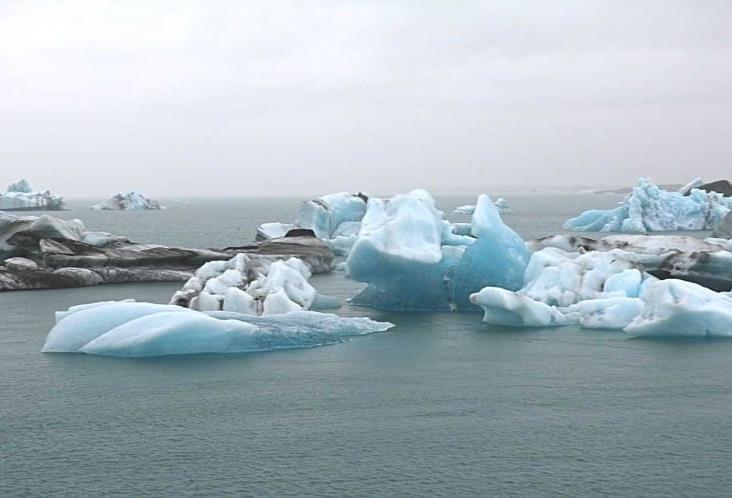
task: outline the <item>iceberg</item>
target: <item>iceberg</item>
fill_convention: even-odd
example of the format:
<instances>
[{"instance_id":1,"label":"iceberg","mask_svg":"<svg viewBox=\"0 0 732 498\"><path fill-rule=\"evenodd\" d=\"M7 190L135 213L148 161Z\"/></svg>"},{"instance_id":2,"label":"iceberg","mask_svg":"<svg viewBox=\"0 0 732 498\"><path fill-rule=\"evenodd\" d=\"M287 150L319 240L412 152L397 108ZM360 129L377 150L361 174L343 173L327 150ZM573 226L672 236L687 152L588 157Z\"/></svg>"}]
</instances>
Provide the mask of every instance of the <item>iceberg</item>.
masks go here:
<instances>
[{"instance_id":1,"label":"iceberg","mask_svg":"<svg viewBox=\"0 0 732 498\"><path fill-rule=\"evenodd\" d=\"M530 241L526 244L532 251L538 251L544 248L552 247L571 252L603 251L622 250L624 259L643 267L646 272L660 278L674 278L694 282L716 291L729 291L732 287L732 246L728 240L716 238L699 239L691 236L673 235L648 235L618 234L603 237L597 240L573 235L557 235Z\"/></svg>"},{"instance_id":2,"label":"iceberg","mask_svg":"<svg viewBox=\"0 0 732 498\"><path fill-rule=\"evenodd\" d=\"M360 222L365 213L369 197L362 193L355 194L346 192L340 192L326 195L319 198L305 201L300 205L297 220L291 224L275 222L261 224L257 230L257 240L266 240L277 237L284 237L292 230L304 229L311 230L314 235L325 242L336 255L343 256L348 254L355 240L360 227Z\"/></svg>"},{"instance_id":3,"label":"iceberg","mask_svg":"<svg viewBox=\"0 0 732 498\"><path fill-rule=\"evenodd\" d=\"M635 261L637 255L617 249L604 252L597 251L570 253L554 247L547 247L534 253L526 270L524 287L515 292L502 288L486 287L470 296L471 302L483 308L485 323L524 327L550 327L575 324L584 328L620 330L635 336L668 336L715 337L732 336L732 299L728 293L719 293L694 283L676 279L661 280L645 272Z\"/></svg>"},{"instance_id":4,"label":"iceberg","mask_svg":"<svg viewBox=\"0 0 732 498\"><path fill-rule=\"evenodd\" d=\"M453 211L454 214L463 214L472 215L476 209L476 205L463 205L456 207ZM510 208L505 198L499 197L494 203L495 207L502 213L510 212Z\"/></svg>"},{"instance_id":5,"label":"iceberg","mask_svg":"<svg viewBox=\"0 0 732 498\"><path fill-rule=\"evenodd\" d=\"M195 273L172 297L170 303L195 310L204 311L229 311L257 315L270 315L310 309L325 306L329 308L338 307L339 303L327 296L320 296L308 281L312 274L309 266L298 257L274 261L270 259L252 257L246 254L241 253L226 261L213 261L205 263Z\"/></svg>"},{"instance_id":6,"label":"iceberg","mask_svg":"<svg viewBox=\"0 0 732 498\"><path fill-rule=\"evenodd\" d=\"M256 240L267 240L285 237L290 230L297 228L293 225L276 222L271 223L264 223L257 228Z\"/></svg>"},{"instance_id":7,"label":"iceberg","mask_svg":"<svg viewBox=\"0 0 732 498\"><path fill-rule=\"evenodd\" d=\"M42 351L46 353L79 353L128 358L211 353L248 353L314 347L342 342L350 337L388 330L394 326L387 322L379 322L363 317L347 318L311 311L295 311L280 315L260 317L233 312L205 313L175 306L146 303L124 302L106 302L72 308L59 314L57 322L49 333Z\"/></svg>"},{"instance_id":8,"label":"iceberg","mask_svg":"<svg viewBox=\"0 0 732 498\"><path fill-rule=\"evenodd\" d=\"M520 289L529 254L522 239L503 223L496 208L488 196L480 195L472 218L470 236L456 234L451 225L442 219L443 213L438 210L431 195L423 190L415 190L407 194L396 195L389 200L371 199L356 240L347 260L348 276L369 285L352 299L352 303L387 310L408 310L415 311L473 309L468 295L490 285L511 289Z\"/></svg>"},{"instance_id":9,"label":"iceberg","mask_svg":"<svg viewBox=\"0 0 732 498\"><path fill-rule=\"evenodd\" d=\"M26 179L21 179L20 181L13 183L7 188L6 192L0 195L0 211L12 211L17 210L21 211L32 210L60 210L64 208L64 201L62 197L53 194L49 191L39 192L34 191Z\"/></svg>"},{"instance_id":10,"label":"iceberg","mask_svg":"<svg viewBox=\"0 0 732 498\"><path fill-rule=\"evenodd\" d=\"M631 192L616 208L609 210L588 210L564 223L564 229L576 231L615 232L642 232L713 229L732 208L732 198L725 197L721 194L693 188L685 195L680 192L671 192L661 189L646 178L641 178Z\"/></svg>"},{"instance_id":11,"label":"iceberg","mask_svg":"<svg viewBox=\"0 0 732 498\"><path fill-rule=\"evenodd\" d=\"M20 217L0 212L0 291L74 287L112 283L139 282L185 282L204 262L229 260L238 253L244 253L252 261L260 261L267 265L276 260L297 257L306 263L312 273L324 273L332 270L334 253L320 240L312 236L293 236L282 239L274 239L220 250L181 248L130 242L127 238L103 232L87 231L80 219L65 220L47 215Z\"/></svg>"},{"instance_id":12,"label":"iceberg","mask_svg":"<svg viewBox=\"0 0 732 498\"><path fill-rule=\"evenodd\" d=\"M659 281L650 285L644 295L645 309L639 314L623 329L632 336L643 337L732 337L732 299L723 293L718 293L693 283L674 279Z\"/></svg>"},{"instance_id":13,"label":"iceberg","mask_svg":"<svg viewBox=\"0 0 732 498\"><path fill-rule=\"evenodd\" d=\"M158 203L160 202L145 197L144 195L137 191L131 191L126 193L117 193L106 201L92 206L93 210L155 210L166 209Z\"/></svg>"},{"instance_id":14,"label":"iceberg","mask_svg":"<svg viewBox=\"0 0 732 498\"><path fill-rule=\"evenodd\" d=\"M85 243L95 247L103 247L114 241L127 241L125 237L120 237L104 232L87 231L82 221L78 219L65 220L48 215L34 216L17 216L7 213L0 212L0 260L15 254L24 254L23 249L29 245L36 244L42 239L62 239Z\"/></svg>"},{"instance_id":15,"label":"iceberg","mask_svg":"<svg viewBox=\"0 0 732 498\"><path fill-rule=\"evenodd\" d=\"M521 326L559 326L575 323L587 328L622 328L639 312L643 302L638 298L647 286L658 279L641 270L633 260L633 255L617 249L606 252L569 252L553 247L547 247L533 254L526 268L523 287L515 292L501 288L487 287L470 296L470 301L484 309L484 321L495 324Z\"/></svg>"}]
</instances>

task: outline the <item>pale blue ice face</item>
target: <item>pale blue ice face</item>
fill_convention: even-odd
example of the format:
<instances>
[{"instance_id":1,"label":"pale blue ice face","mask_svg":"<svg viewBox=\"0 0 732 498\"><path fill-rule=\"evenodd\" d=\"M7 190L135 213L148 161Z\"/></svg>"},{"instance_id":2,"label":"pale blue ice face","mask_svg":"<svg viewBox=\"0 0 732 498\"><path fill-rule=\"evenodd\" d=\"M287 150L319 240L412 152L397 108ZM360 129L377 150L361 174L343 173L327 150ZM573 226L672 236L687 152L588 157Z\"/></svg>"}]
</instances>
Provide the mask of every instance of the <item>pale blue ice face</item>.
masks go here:
<instances>
[{"instance_id":1,"label":"pale blue ice face","mask_svg":"<svg viewBox=\"0 0 732 498\"><path fill-rule=\"evenodd\" d=\"M641 178L633 190L618 207L610 210L588 210L569 220L564 225L565 229L577 231L610 232L642 232L712 229L732 208L732 200L717 193L693 189L688 197L676 192L666 191L653 184L650 180Z\"/></svg>"},{"instance_id":2,"label":"pale blue ice face","mask_svg":"<svg viewBox=\"0 0 732 498\"><path fill-rule=\"evenodd\" d=\"M221 312L205 313L174 306L145 303L112 302L59 314L60 320L51 331L43 348L44 352L68 352L120 357L142 357L210 353L242 353L313 347L341 342L349 337L387 330L393 325L364 318L345 318L330 314L307 311L297 311L275 316L260 317L233 312Z\"/></svg>"},{"instance_id":3,"label":"pale blue ice face","mask_svg":"<svg viewBox=\"0 0 732 498\"><path fill-rule=\"evenodd\" d=\"M326 240L331 238L335 235L347 235L335 233L343 223L352 222L359 222L363 217L366 211L366 203L362 197L351 193L343 192L326 195L320 198L304 202L300 206L297 223L298 227L312 229L317 237Z\"/></svg>"},{"instance_id":4,"label":"pale blue ice face","mask_svg":"<svg viewBox=\"0 0 732 498\"><path fill-rule=\"evenodd\" d=\"M382 309L422 311L435 310L476 309L469 301L470 294L486 286L504 287L515 290L521 287L529 255L523 240L502 222L496 208L487 196L480 196L471 223L470 236L456 234L451 225L444 220L431 195L424 191L419 190L396 196L386 202L376 199L370 200L359 234L348 259L348 271L351 278L368 284L367 288L353 299L354 303Z\"/></svg>"}]
</instances>

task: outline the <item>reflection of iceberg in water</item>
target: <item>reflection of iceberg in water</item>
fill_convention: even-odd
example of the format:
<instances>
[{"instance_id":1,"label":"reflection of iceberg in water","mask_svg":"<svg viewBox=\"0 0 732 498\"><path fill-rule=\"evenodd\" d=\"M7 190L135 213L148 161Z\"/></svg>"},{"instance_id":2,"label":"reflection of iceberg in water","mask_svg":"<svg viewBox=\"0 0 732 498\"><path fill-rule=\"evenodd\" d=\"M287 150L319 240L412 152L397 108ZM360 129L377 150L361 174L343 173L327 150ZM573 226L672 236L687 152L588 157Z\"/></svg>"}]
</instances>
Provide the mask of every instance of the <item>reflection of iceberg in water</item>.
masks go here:
<instances>
[{"instance_id":1,"label":"reflection of iceberg in water","mask_svg":"<svg viewBox=\"0 0 732 498\"><path fill-rule=\"evenodd\" d=\"M348 318L310 311L297 311L275 316L260 317L232 312L204 313L176 306L129 302L108 302L77 307L59 315L57 323L48 336L42 352L82 353L121 357L140 357L208 353L243 353L314 347L342 342L349 337L388 330L393 324L373 321L367 318Z\"/></svg>"}]
</instances>

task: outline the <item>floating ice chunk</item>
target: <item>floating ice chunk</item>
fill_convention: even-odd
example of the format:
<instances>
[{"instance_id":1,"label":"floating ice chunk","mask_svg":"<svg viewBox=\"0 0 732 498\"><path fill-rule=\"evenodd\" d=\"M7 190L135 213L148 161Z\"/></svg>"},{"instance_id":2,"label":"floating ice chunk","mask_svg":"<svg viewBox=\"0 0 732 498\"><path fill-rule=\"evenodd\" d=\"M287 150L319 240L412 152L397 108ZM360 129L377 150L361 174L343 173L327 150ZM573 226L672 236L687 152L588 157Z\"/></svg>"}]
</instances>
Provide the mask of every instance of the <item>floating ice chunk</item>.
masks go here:
<instances>
[{"instance_id":1,"label":"floating ice chunk","mask_svg":"<svg viewBox=\"0 0 732 498\"><path fill-rule=\"evenodd\" d=\"M461 205L454 209L452 213L459 214L463 214L472 215L475 211L477 205ZM500 197L494 203L495 207L501 212L504 213L510 211L508 203L504 198Z\"/></svg>"},{"instance_id":2,"label":"floating ice chunk","mask_svg":"<svg viewBox=\"0 0 732 498\"><path fill-rule=\"evenodd\" d=\"M578 322L581 327L591 329L600 329L621 330L629 324L644 308L644 301L638 298L626 297L612 297L609 298L586 300L572 305L562 311L569 322Z\"/></svg>"},{"instance_id":3,"label":"floating ice chunk","mask_svg":"<svg viewBox=\"0 0 732 498\"><path fill-rule=\"evenodd\" d=\"M299 258L274 261L263 259L253 260L244 254L238 254L227 261L216 261L205 263L184 285L182 289L174 294L170 303L201 311L227 310L248 313L264 313L287 312L296 309L310 309L318 297L317 291L307 282L311 275L310 267ZM320 296L320 303L334 304L336 301Z\"/></svg>"},{"instance_id":4,"label":"floating ice chunk","mask_svg":"<svg viewBox=\"0 0 732 498\"><path fill-rule=\"evenodd\" d=\"M496 209L497 207L501 213L506 213L510 212L510 208L506 199L502 198L498 198L495 202Z\"/></svg>"},{"instance_id":5,"label":"floating ice chunk","mask_svg":"<svg viewBox=\"0 0 732 498\"><path fill-rule=\"evenodd\" d=\"M521 238L501 221L496 208L487 196L480 196L473 216L470 236L455 234L452 225L444 221L430 194L422 190L416 190L406 194L397 195L387 202L379 199L371 199L356 242L347 261L349 277L369 285L353 299L354 303L389 310L439 310L472 309L468 296L486 286L494 286L517 289L521 286L529 252Z\"/></svg>"},{"instance_id":6,"label":"floating ice chunk","mask_svg":"<svg viewBox=\"0 0 732 498\"><path fill-rule=\"evenodd\" d=\"M683 195L687 195L694 189L704 184L702 177L697 177L689 182L677 191Z\"/></svg>"},{"instance_id":7,"label":"floating ice chunk","mask_svg":"<svg viewBox=\"0 0 732 498\"><path fill-rule=\"evenodd\" d=\"M19 181L9 185L5 193L0 193L0 210L58 210L63 209L64 201L62 197L51 193L50 191L40 192L35 192L24 178Z\"/></svg>"},{"instance_id":8,"label":"floating ice chunk","mask_svg":"<svg viewBox=\"0 0 732 498\"><path fill-rule=\"evenodd\" d=\"M114 303L89 304L71 309L66 312L57 313L58 324L50 331L43 348L43 352L78 352L85 344L120 325L140 317L161 312L186 313L194 313L190 310L176 306L134 302L112 302Z\"/></svg>"},{"instance_id":9,"label":"floating ice chunk","mask_svg":"<svg viewBox=\"0 0 732 498\"><path fill-rule=\"evenodd\" d=\"M318 199L307 201L301 204L296 225L301 228L308 228L313 230L316 236L324 240L331 238L342 223L347 222L357 222L362 219L366 211L366 204L367 198L362 194L358 195L344 192L325 195Z\"/></svg>"},{"instance_id":10,"label":"floating ice chunk","mask_svg":"<svg viewBox=\"0 0 732 498\"><path fill-rule=\"evenodd\" d=\"M270 291L265 297L263 307L263 315L268 315L279 314L302 310L302 308L289 297L286 291L282 288L277 288Z\"/></svg>"},{"instance_id":11,"label":"floating ice chunk","mask_svg":"<svg viewBox=\"0 0 732 498\"><path fill-rule=\"evenodd\" d=\"M619 250L604 252L588 252L583 254L563 251L549 246L533 254L529 262L524 278L525 284L520 293L549 305L566 306L585 300L619 296L630 297L638 297L643 279L649 276L634 270L637 265L632 255Z\"/></svg>"},{"instance_id":12,"label":"floating ice chunk","mask_svg":"<svg viewBox=\"0 0 732 498\"><path fill-rule=\"evenodd\" d=\"M309 311L298 311L280 315L263 317L223 311L207 314L173 306L144 303L106 303L76 311L59 321L49 334L43 351L83 353L120 357L145 357L169 355L211 353L242 353L313 347L341 342L349 337L387 330L394 325L386 322L378 322L365 318L347 318Z\"/></svg>"},{"instance_id":13,"label":"floating ice chunk","mask_svg":"<svg viewBox=\"0 0 732 498\"><path fill-rule=\"evenodd\" d=\"M366 212L366 208L369 198L363 193L355 194L342 192L325 195L319 198L303 202L299 209L298 219L294 224L276 223L267 223L260 225L257 231L258 240L284 237L289 230L298 228L312 230L315 235L329 246L335 255L346 256L355 240L360 227L360 222Z\"/></svg>"},{"instance_id":14,"label":"floating ice chunk","mask_svg":"<svg viewBox=\"0 0 732 498\"><path fill-rule=\"evenodd\" d=\"M658 281L648 286L643 296L646 305L644 310L623 330L631 335L648 337L663 336L712 337L732 337L732 299L721 293L717 293L694 283L671 279Z\"/></svg>"},{"instance_id":15,"label":"floating ice chunk","mask_svg":"<svg viewBox=\"0 0 732 498\"><path fill-rule=\"evenodd\" d=\"M257 303L255 299L248 293L236 287L230 287L225 293L223 305L223 311L237 312L247 314L258 314Z\"/></svg>"},{"instance_id":16,"label":"floating ice chunk","mask_svg":"<svg viewBox=\"0 0 732 498\"><path fill-rule=\"evenodd\" d=\"M266 240L285 237L288 231L296 227L292 224L288 224L277 222L270 223L264 223L258 227L256 236L257 240Z\"/></svg>"},{"instance_id":17,"label":"floating ice chunk","mask_svg":"<svg viewBox=\"0 0 732 498\"><path fill-rule=\"evenodd\" d=\"M191 309L201 311L217 311L222 309L223 301L223 296L212 294L206 291L202 291L195 299L195 302L191 304Z\"/></svg>"},{"instance_id":18,"label":"floating ice chunk","mask_svg":"<svg viewBox=\"0 0 732 498\"><path fill-rule=\"evenodd\" d=\"M612 275L607 278L603 285L603 293L608 294L617 294L629 297L638 297L643 279L642 272L635 268L631 268Z\"/></svg>"},{"instance_id":19,"label":"floating ice chunk","mask_svg":"<svg viewBox=\"0 0 732 498\"><path fill-rule=\"evenodd\" d=\"M463 214L472 215L475 210L476 206L474 205L463 205L456 207L453 211L453 213L458 214Z\"/></svg>"},{"instance_id":20,"label":"floating ice chunk","mask_svg":"<svg viewBox=\"0 0 732 498\"><path fill-rule=\"evenodd\" d=\"M649 179L641 178L633 190L618 207L610 210L589 210L566 222L564 226L568 230L606 232L643 232L712 229L732 208L732 199L715 192L707 192L693 188L687 196L679 192L668 192L651 183Z\"/></svg>"},{"instance_id":21,"label":"floating ice chunk","mask_svg":"<svg viewBox=\"0 0 732 498\"><path fill-rule=\"evenodd\" d=\"M29 183L26 179L20 179L18 182L12 183L7 187L6 192L9 193L32 193L33 190Z\"/></svg>"},{"instance_id":22,"label":"floating ice chunk","mask_svg":"<svg viewBox=\"0 0 732 498\"><path fill-rule=\"evenodd\" d=\"M117 193L106 201L92 206L93 210L156 210L165 209L157 201L147 198L141 193L137 191L131 191L126 193Z\"/></svg>"},{"instance_id":23,"label":"floating ice chunk","mask_svg":"<svg viewBox=\"0 0 732 498\"><path fill-rule=\"evenodd\" d=\"M509 290L493 287L487 287L470 296L470 301L484 309L484 321L492 324L527 327L538 327L561 326L570 323L566 317L556 308Z\"/></svg>"}]
</instances>

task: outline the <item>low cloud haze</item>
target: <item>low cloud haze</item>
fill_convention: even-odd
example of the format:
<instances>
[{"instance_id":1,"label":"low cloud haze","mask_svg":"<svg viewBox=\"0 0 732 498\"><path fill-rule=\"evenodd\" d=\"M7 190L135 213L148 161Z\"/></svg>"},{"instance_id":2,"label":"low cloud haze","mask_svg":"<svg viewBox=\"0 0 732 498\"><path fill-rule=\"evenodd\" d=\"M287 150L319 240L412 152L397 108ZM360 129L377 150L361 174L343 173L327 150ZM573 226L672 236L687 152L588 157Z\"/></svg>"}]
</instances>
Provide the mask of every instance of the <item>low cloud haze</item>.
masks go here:
<instances>
[{"instance_id":1,"label":"low cloud haze","mask_svg":"<svg viewBox=\"0 0 732 498\"><path fill-rule=\"evenodd\" d=\"M721 1L307 1L96 1L0 2L0 183L27 177L36 188L49 188L65 196L103 196L133 187L152 195L216 195L319 194L336 190L397 191L420 186L436 192L494 190L504 186L626 185L645 175L659 182L683 182L697 175L710 179L730 176L732 85L732 2Z\"/></svg>"}]
</instances>

